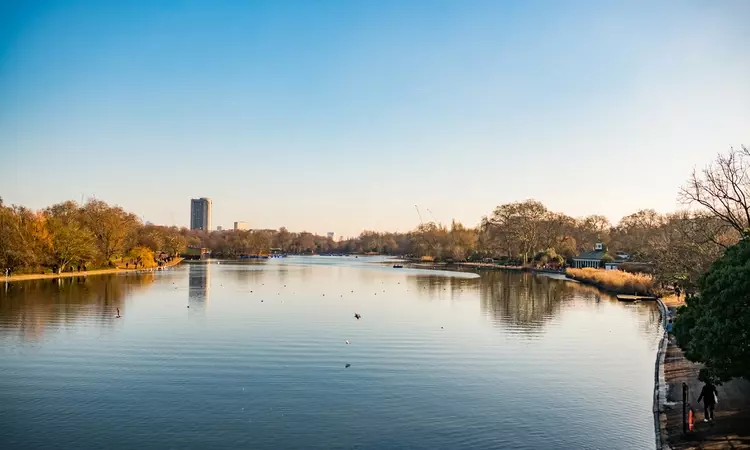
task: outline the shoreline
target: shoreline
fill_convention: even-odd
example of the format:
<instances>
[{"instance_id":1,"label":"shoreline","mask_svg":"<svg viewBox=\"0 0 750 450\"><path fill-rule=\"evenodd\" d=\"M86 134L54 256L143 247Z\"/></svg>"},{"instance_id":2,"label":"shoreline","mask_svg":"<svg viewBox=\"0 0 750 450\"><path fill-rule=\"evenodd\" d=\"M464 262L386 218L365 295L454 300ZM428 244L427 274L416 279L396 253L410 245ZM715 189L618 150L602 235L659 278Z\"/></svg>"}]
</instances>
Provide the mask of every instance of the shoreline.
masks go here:
<instances>
[{"instance_id":1,"label":"shoreline","mask_svg":"<svg viewBox=\"0 0 750 450\"><path fill-rule=\"evenodd\" d=\"M86 276L102 275L148 271L154 271L159 268L155 267L154 268L138 269L125 269L121 268L99 269L89 271L75 272L65 272L57 274L52 273L44 274L25 274L13 275L9 277L0 276L0 280L5 282L28 281L43 279L53 279ZM161 267L165 268L173 267L182 262L185 259L179 257Z\"/></svg>"},{"instance_id":2,"label":"shoreline","mask_svg":"<svg viewBox=\"0 0 750 450\"><path fill-rule=\"evenodd\" d=\"M701 364L689 361L675 339L666 332L666 320L675 316L677 308L685 304L684 299L671 295L664 298L656 296L654 300L659 310L661 333L654 365L653 414L656 450L689 450L750 449L750 440L747 436L748 429L746 424L750 423L750 381L736 378L717 387L723 402L716 412L718 421L707 425L700 420L702 416L701 406L696 400L703 383L697 379ZM695 430L686 435L682 431L682 407L683 403L681 388L687 384L689 392L687 407L696 411ZM610 294L616 291L591 283L567 277L568 280L581 282Z\"/></svg>"},{"instance_id":3,"label":"shoreline","mask_svg":"<svg viewBox=\"0 0 750 450\"><path fill-rule=\"evenodd\" d=\"M666 407L668 388L665 377L665 365L667 349L669 342L669 335L666 329L666 322L669 315L668 310L661 298L656 297L656 301L660 314L660 319L662 330L662 335L659 342L657 352L655 363L654 386L653 408L656 448L659 450L665 449L669 450L670 448L668 443L669 435L667 431L667 420Z\"/></svg>"}]
</instances>

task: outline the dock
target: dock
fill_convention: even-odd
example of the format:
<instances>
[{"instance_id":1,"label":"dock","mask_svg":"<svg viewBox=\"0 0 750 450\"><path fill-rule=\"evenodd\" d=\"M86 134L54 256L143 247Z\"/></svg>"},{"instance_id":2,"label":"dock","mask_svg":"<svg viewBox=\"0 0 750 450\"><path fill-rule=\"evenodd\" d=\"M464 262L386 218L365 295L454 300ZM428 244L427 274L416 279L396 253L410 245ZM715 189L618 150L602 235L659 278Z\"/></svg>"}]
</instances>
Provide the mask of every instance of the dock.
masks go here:
<instances>
[{"instance_id":1,"label":"dock","mask_svg":"<svg viewBox=\"0 0 750 450\"><path fill-rule=\"evenodd\" d=\"M633 301L652 301L656 300L656 297L652 296L630 295L619 294L616 296L619 301L635 302Z\"/></svg>"}]
</instances>

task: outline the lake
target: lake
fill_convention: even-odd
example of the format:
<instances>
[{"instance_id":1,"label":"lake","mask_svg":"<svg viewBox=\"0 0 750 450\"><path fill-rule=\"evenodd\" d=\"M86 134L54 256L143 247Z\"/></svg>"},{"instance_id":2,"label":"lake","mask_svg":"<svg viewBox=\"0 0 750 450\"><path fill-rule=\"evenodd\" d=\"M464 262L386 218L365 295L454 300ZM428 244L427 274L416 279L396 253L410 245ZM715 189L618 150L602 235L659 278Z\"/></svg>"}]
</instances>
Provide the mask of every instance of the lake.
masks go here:
<instances>
[{"instance_id":1,"label":"lake","mask_svg":"<svg viewBox=\"0 0 750 450\"><path fill-rule=\"evenodd\" d=\"M219 261L184 263L170 271L0 284L0 448L153 449L171 448L442 449L474 448L551 449L652 449L655 441L652 408L655 357L662 330L657 307L654 303L624 304L587 286L539 275L500 271L479 274L390 268L377 258L318 256L247 262Z\"/></svg>"}]
</instances>

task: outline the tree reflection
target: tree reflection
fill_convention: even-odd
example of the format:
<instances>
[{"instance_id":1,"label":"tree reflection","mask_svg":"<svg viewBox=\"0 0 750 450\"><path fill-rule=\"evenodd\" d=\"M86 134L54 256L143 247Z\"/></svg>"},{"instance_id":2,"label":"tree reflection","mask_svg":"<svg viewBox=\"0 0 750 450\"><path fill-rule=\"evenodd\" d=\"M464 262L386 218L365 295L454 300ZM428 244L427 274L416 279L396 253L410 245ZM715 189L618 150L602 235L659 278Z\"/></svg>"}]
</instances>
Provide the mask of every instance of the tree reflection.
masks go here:
<instances>
[{"instance_id":1,"label":"tree reflection","mask_svg":"<svg viewBox=\"0 0 750 450\"><path fill-rule=\"evenodd\" d=\"M604 298L610 302L610 297L599 293L598 289L568 281L527 273L504 271L483 272L480 285L480 303L483 311L489 315L495 323L513 327L523 331L534 331L542 326L548 321L557 315L562 301L575 298L599 302Z\"/></svg>"},{"instance_id":2,"label":"tree reflection","mask_svg":"<svg viewBox=\"0 0 750 450\"><path fill-rule=\"evenodd\" d=\"M482 309L490 315L495 322L509 325L524 330L531 330L541 327L545 321L553 317L562 297L561 288L565 283L545 277L540 277L525 273L517 273L505 271L484 273L480 289L480 302Z\"/></svg>"},{"instance_id":3,"label":"tree reflection","mask_svg":"<svg viewBox=\"0 0 750 450\"><path fill-rule=\"evenodd\" d=\"M461 293L476 289L481 282L481 278L449 275L451 276L423 274L414 276L408 279L419 294L426 294L432 297L439 296L447 293L451 298L455 298Z\"/></svg>"},{"instance_id":4,"label":"tree reflection","mask_svg":"<svg viewBox=\"0 0 750 450\"><path fill-rule=\"evenodd\" d=\"M23 339L37 339L44 333L44 329L49 326L68 326L74 324L83 317L88 319L107 320L114 317L117 308L123 309L124 300L134 291L149 285L153 282L154 273L105 275L51 279L5 283L0 289L0 332L5 333L11 330L18 330Z\"/></svg>"},{"instance_id":5,"label":"tree reflection","mask_svg":"<svg viewBox=\"0 0 750 450\"><path fill-rule=\"evenodd\" d=\"M258 261L254 260L248 261L223 263L222 271L223 270L231 267L231 272L240 284L244 283L252 289L252 285L257 285L262 283L262 279L268 274L270 267L262 260Z\"/></svg>"}]
</instances>

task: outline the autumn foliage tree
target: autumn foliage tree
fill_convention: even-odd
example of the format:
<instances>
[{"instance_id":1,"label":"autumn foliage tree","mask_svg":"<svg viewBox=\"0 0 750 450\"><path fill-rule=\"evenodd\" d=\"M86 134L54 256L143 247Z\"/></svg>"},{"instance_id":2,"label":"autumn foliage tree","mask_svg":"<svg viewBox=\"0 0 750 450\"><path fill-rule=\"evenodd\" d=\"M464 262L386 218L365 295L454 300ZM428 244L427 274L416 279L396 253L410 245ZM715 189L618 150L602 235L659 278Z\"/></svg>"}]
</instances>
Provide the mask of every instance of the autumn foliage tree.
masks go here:
<instances>
[{"instance_id":1,"label":"autumn foliage tree","mask_svg":"<svg viewBox=\"0 0 750 450\"><path fill-rule=\"evenodd\" d=\"M152 253L165 252L171 255L179 254L185 247L185 239L176 227L143 226L136 216L116 206L111 206L100 200L92 200L83 205L70 201L59 203L37 212L18 206L6 206L0 201L0 268L10 268L14 271L37 271L48 267L64 270L72 265L86 264L90 268L109 265L115 259L125 256L135 247L145 248Z\"/></svg>"},{"instance_id":2,"label":"autumn foliage tree","mask_svg":"<svg viewBox=\"0 0 750 450\"><path fill-rule=\"evenodd\" d=\"M121 207L113 207L100 200L91 200L82 207L82 216L84 224L94 235L99 250L99 254L104 262L110 262L114 257L121 256L129 245L133 243L136 231L141 222L134 214L125 212Z\"/></svg>"}]
</instances>

